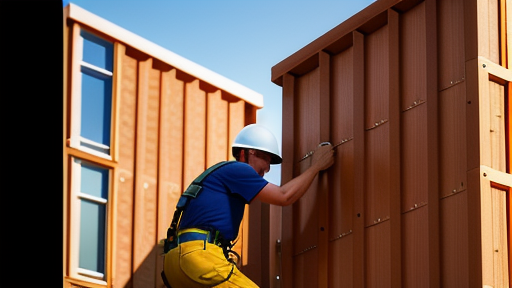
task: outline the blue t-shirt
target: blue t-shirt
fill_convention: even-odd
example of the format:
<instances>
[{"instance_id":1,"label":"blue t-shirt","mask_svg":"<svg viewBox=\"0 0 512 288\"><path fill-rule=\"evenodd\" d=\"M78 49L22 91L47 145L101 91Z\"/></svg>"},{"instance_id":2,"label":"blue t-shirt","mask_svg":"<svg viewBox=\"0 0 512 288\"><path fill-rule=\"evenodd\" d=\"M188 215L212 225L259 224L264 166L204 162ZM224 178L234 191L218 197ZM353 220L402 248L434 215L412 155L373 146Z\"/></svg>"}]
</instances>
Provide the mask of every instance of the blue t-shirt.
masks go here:
<instances>
[{"instance_id":1,"label":"blue t-shirt","mask_svg":"<svg viewBox=\"0 0 512 288\"><path fill-rule=\"evenodd\" d=\"M210 173L203 181L202 190L196 198L191 198L182 215L180 225L180 229L191 228L210 228L219 230L225 239L232 241L237 237L244 212L245 204L249 204L253 199L268 183L265 179L258 174L251 166L244 162L232 161L234 162L223 166Z\"/></svg>"}]
</instances>

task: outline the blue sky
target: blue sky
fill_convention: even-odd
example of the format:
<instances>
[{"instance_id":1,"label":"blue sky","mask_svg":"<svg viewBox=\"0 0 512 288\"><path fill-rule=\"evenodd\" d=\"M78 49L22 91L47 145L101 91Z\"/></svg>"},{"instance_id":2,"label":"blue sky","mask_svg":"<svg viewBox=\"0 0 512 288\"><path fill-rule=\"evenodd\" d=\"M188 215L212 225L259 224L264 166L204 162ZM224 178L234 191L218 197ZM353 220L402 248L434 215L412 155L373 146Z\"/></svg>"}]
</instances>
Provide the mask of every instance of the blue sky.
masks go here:
<instances>
[{"instance_id":1,"label":"blue sky","mask_svg":"<svg viewBox=\"0 0 512 288\"><path fill-rule=\"evenodd\" d=\"M282 88L271 81L271 68L305 46L374 2L373 0L63 0L64 7L70 2L189 60L264 95L264 107L257 112L257 122L269 128L277 138L281 150L281 134ZM271 170L264 178L275 184L280 185L281 165L272 165Z\"/></svg>"}]
</instances>

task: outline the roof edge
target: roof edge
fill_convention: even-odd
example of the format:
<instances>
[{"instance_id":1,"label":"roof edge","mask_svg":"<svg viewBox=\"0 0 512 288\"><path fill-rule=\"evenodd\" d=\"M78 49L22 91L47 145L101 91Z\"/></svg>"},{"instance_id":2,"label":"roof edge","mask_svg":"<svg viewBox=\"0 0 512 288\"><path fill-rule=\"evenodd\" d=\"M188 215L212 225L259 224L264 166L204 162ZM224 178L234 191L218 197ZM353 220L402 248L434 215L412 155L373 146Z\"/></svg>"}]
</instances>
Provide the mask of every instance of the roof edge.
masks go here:
<instances>
[{"instance_id":1,"label":"roof edge","mask_svg":"<svg viewBox=\"0 0 512 288\"><path fill-rule=\"evenodd\" d=\"M377 0L350 17L330 30L297 51L275 65L271 69L271 81L277 85L282 86L282 76L290 71L298 65L312 57L337 40L362 26L367 20L372 18L403 1L411 1L409 0Z\"/></svg>"},{"instance_id":2,"label":"roof edge","mask_svg":"<svg viewBox=\"0 0 512 288\"><path fill-rule=\"evenodd\" d=\"M164 62L174 67L233 95L259 108L263 108L263 95L253 90L223 76L185 58L150 41L113 23L90 12L73 3L70 3L63 9L68 10L64 12L65 17L89 26L105 34Z\"/></svg>"}]
</instances>

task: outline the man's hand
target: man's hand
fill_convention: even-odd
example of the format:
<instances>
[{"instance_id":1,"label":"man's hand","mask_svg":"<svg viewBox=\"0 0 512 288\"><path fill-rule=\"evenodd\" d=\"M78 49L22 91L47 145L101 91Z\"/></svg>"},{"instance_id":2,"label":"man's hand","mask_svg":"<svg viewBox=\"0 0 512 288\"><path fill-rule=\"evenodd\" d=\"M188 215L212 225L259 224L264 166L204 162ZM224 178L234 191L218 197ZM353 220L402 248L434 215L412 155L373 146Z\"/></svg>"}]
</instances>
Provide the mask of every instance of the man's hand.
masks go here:
<instances>
[{"instance_id":1,"label":"man's hand","mask_svg":"<svg viewBox=\"0 0 512 288\"><path fill-rule=\"evenodd\" d=\"M324 170L330 167L334 162L334 151L333 147L330 143L326 142L324 142L319 145L314 152L312 156L312 166L317 167L318 171Z\"/></svg>"}]
</instances>

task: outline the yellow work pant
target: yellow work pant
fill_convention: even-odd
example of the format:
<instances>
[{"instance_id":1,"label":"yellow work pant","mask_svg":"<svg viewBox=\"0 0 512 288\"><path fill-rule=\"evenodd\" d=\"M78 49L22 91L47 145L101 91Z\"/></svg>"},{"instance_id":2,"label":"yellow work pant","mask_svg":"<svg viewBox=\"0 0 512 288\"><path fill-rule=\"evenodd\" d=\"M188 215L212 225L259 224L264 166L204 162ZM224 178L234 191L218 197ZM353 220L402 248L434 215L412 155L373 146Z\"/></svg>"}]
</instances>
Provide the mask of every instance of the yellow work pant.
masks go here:
<instances>
[{"instance_id":1,"label":"yellow work pant","mask_svg":"<svg viewBox=\"0 0 512 288\"><path fill-rule=\"evenodd\" d=\"M179 244L176 248L170 250L164 257L164 272L167 279L172 288L192 288L196 287L200 288L209 287L259 287L252 281L239 271L235 264L231 263L225 258L222 248L216 245L200 240L195 240Z\"/></svg>"}]
</instances>

